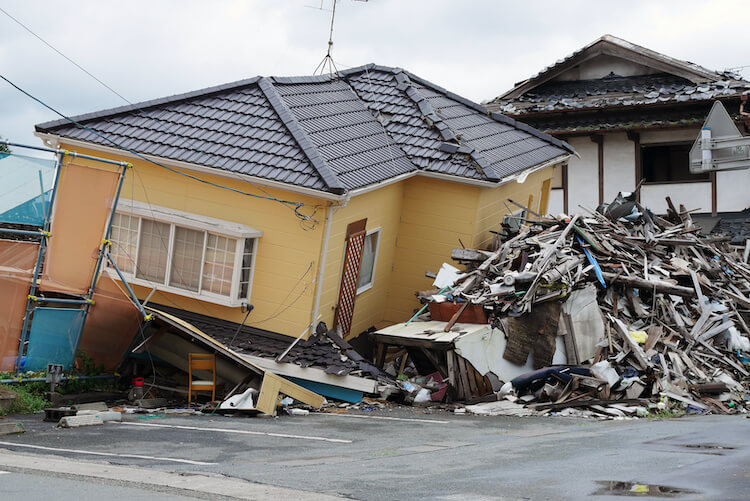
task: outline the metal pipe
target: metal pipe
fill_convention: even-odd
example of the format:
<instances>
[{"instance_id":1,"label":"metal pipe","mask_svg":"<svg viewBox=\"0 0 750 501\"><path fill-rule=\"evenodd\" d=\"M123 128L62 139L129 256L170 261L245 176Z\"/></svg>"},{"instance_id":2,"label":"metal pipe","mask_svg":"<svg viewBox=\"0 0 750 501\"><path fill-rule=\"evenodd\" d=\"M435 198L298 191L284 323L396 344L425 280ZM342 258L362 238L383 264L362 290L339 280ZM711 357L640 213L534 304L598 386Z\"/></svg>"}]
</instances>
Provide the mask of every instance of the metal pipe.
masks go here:
<instances>
[{"instance_id":1,"label":"metal pipe","mask_svg":"<svg viewBox=\"0 0 750 501\"><path fill-rule=\"evenodd\" d=\"M4 141L0 141L0 143L9 146L17 147L41 151L56 153L61 153L64 155L69 155L75 158L80 158L92 160L104 163L126 167L130 165L128 162L110 160L78 153L74 151L62 150L47 148L46 147L32 146Z\"/></svg>"},{"instance_id":2,"label":"metal pipe","mask_svg":"<svg viewBox=\"0 0 750 501\"><path fill-rule=\"evenodd\" d=\"M59 381L78 380L83 380L106 379L114 379L117 377L114 375L99 375L97 376L86 376L66 377L62 377ZM25 379L21 377L17 379L4 379L0 380L0 384L17 384L29 382L47 382L45 378L31 378Z\"/></svg>"},{"instance_id":3,"label":"metal pipe","mask_svg":"<svg viewBox=\"0 0 750 501\"><path fill-rule=\"evenodd\" d=\"M46 236L46 232L39 230L21 230L6 228L0 228L0 233L4 233L22 235Z\"/></svg>"},{"instance_id":4,"label":"metal pipe","mask_svg":"<svg viewBox=\"0 0 750 501\"><path fill-rule=\"evenodd\" d=\"M107 252L106 256L108 261L112 266L122 282L129 294L132 300L136 305L145 319L151 315L146 313L143 307L137 298L129 284L125 278L108 252Z\"/></svg>"},{"instance_id":5,"label":"metal pipe","mask_svg":"<svg viewBox=\"0 0 750 501\"><path fill-rule=\"evenodd\" d=\"M88 299L75 299L53 298L49 298L34 296L30 296L29 300L30 299L35 302L59 303L62 304L91 304L91 301Z\"/></svg>"}]
</instances>

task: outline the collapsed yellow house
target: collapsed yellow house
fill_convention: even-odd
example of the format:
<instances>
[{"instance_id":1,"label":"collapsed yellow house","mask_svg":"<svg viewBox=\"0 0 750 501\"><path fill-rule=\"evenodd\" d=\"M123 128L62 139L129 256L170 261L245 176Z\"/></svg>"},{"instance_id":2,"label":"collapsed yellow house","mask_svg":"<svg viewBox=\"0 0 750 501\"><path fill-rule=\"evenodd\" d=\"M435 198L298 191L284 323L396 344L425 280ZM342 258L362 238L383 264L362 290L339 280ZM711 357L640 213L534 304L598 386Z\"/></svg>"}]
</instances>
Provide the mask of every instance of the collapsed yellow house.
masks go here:
<instances>
[{"instance_id":1,"label":"collapsed yellow house","mask_svg":"<svg viewBox=\"0 0 750 501\"><path fill-rule=\"evenodd\" d=\"M573 150L565 143L507 118L398 68L368 65L329 76L283 78L261 77L104 111L37 125L36 132L45 144L133 164L121 191L111 234L113 259L142 301L291 337L307 336L321 320L348 337L409 318L418 305L413 292L431 286L424 272L437 271L454 246L477 248L489 245L504 216L518 209L507 201L512 199L545 214L553 171L566 163Z\"/></svg>"}]
</instances>

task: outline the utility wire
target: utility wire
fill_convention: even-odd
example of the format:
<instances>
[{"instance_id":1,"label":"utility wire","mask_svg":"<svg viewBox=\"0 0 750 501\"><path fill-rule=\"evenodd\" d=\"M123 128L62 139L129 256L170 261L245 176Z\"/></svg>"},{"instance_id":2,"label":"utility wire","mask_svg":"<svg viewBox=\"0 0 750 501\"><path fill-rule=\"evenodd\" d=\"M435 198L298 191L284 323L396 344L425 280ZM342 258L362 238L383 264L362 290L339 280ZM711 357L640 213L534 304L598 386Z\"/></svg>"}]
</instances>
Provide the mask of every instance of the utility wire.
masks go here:
<instances>
[{"instance_id":1,"label":"utility wire","mask_svg":"<svg viewBox=\"0 0 750 501\"><path fill-rule=\"evenodd\" d=\"M0 73L0 78L8 83L16 89L27 96L71 123L99 137L117 148L128 152L141 159L171 172L194 180L207 185L255 198L277 202L288 207L293 210L295 216L304 221L310 220L312 216L306 216L298 211L306 205L301 202L290 201L281 199L271 196L265 196L253 194L247 192L208 181L167 166L149 158L129 148L121 146L116 142L108 137L72 119L20 87Z\"/></svg>"},{"instance_id":2,"label":"utility wire","mask_svg":"<svg viewBox=\"0 0 750 501\"><path fill-rule=\"evenodd\" d=\"M111 87L87 70L67 56L29 28L29 27L24 24L1 7L0 6L0 11L28 32L65 59L86 74L123 100L129 104L133 104L127 99Z\"/></svg>"}]
</instances>

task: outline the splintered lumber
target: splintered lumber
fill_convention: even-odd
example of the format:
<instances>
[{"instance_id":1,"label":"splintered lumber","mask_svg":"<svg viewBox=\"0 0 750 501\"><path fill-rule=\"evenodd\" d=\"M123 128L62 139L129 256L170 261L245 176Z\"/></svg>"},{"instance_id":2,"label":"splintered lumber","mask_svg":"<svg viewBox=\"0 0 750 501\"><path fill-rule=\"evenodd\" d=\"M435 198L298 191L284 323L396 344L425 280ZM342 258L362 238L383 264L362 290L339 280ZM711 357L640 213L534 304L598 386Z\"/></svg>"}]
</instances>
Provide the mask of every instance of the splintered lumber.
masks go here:
<instances>
[{"instance_id":1,"label":"splintered lumber","mask_svg":"<svg viewBox=\"0 0 750 501\"><path fill-rule=\"evenodd\" d=\"M452 302L456 309L470 303L472 308L483 308L486 320L506 338L504 353L491 355L507 361L532 359L543 372L557 345L549 342L562 335L567 364L592 371L594 363L609 382L603 386L587 375L557 381L542 381L534 389L524 388L518 396L549 413L567 407L587 407L592 411L619 414L623 410L606 406L659 400L663 391L671 406L685 408L688 404L712 412L750 412L750 265L747 260L750 244L732 245L732 240L721 235L702 236L684 205L677 208L669 199L667 216L654 216L630 194L620 194L609 204L603 204L595 211L529 221L519 227L504 224L502 239L493 249L454 249L450 256L463 268L452 290L444 293L439 300ZM475 372L470 360L458 357L449 345L445 371L459 400L488 391L487 380ZM537 308L560 307L559 323L527 332L506 329L510 319L529 326ZM720 399L709 400L706 388L729 388ZM446 329L461 336L451 321ZM408 338L403 344L426 341ZM585 301L575 300L588 290ZM429 302L433 293L420 296Z\"/></svg>"},{"instance_id":2,"label":"splintered lumber","mask_svg":"<svg viewBox=\"0 0 750 501\"><path fill-rule=\"evenodd\" d=\"M649 280L637 277L630 277L608 272L602 272L604 279L609 282L619 283L637 288L654 289L659 292L663 292L669 294L691 297L696 295L694 288L675 285L661 280Z\"/></svg>"},{"instance_id":3,"label":"splintered lumber","mask_svg":"<svg viewBox=\"0 0 750 501\"><path fill-rule=\"evenodd\" d=\"M622 340L630 347L631 351L635 357L641 364L644 367L653 367L653 364L648 359L645 353L641 347L630 335L627 327L620 320L610 316L610 318L616 327L615 330Z\"/></svg>"}]
</instances>

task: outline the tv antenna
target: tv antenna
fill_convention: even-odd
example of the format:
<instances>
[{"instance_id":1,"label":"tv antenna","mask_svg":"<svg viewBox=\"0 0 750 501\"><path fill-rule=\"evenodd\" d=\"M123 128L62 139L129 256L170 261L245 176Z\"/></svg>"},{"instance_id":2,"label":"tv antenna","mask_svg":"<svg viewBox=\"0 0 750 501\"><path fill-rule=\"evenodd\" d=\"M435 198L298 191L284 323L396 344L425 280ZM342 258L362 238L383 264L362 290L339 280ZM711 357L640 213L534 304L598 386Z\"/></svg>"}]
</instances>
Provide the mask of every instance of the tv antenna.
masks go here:
<instances>
[{"instance_id":1,"label":"tv antenna","mask_svg":"<svg viewBox=\"0 0 750 501\"><path fill-rule=\"evenodd\" d=\"M328 45L326 54L322 61L317 65L313 73L317 75L319 71L321 75L328 71L329 75L338 74L338 70L332 57L333 39L334 24L336 11L336 5L338 0L332 0L331 17ZM329 10L327 9L323 9L323 3L322 0L319 10ZM366 2L369 0L358 0L357 1ZM317 8L317 7L308 6L308 7Z\"/></svg>"}]
</instances>

